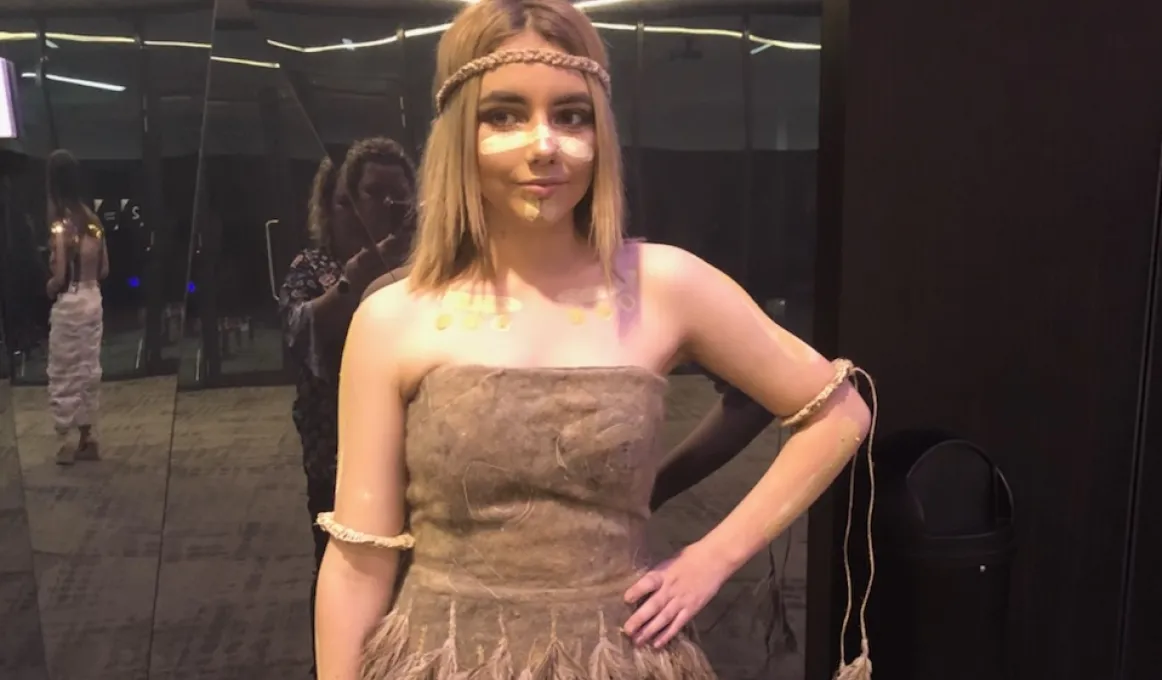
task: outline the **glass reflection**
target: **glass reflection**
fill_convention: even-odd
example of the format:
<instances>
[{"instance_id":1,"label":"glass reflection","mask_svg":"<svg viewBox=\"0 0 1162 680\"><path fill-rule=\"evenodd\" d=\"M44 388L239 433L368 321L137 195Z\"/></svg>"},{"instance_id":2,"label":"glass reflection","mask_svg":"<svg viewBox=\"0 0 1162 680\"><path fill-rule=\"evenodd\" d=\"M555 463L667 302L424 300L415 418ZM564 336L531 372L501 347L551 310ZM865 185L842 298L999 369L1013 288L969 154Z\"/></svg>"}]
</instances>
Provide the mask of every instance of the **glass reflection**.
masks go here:
<instances>
[{"instance_id":1,"label":"glass reflection","mask_svg":"<svg viewBox=\"0 0 1162 680\"><path fill-rule=\"evenodd\" d=\"M277 309L278 283L284 277L292 257L306 244L306 199L315 167L324 151L263 35L252 27L216 31L201 159L196 229L190 236L187 323L179 388L286 382Z\"/></svg>"},{"instance_id":2,"label":"glass reflection","mask_svg":"<svg viewBox=\"0 0 1162 680\"><path fill-rule=\"evenodd\" d=\"M746 281L741 257L746 223L742 207L745 201L747 167L743 73L743 53L739 39L721 35L701 35L671 32L667 29L691 27L742 33L741 17L702 17L695 22L679 19L649 22L645 29L641 100L641 136L639 141L649 239L674 244L696 253L739 281Z\"/></svg>"},{"instance_id":3,"label":"glass reflection","mask_svg":"<svg viewBox=\"0 0 1162 680\"><path fill-rule=\"evenodd\" d=\"M48 680L38 601L31 540L15 433L15 426L11 395L9 354L6 343L4 306L0 304L0 615L3 619L5 634L0 636L0 672L5 677L26 678L30 680Z\"/></svg>"},{"instance_id":4,"label":"glass reflection","mask_svg":"<svg viewBox=\"0 0 1162 680\"><path fill-rule=\"evenodd\" d=\"M0 35L7 37L0 45L0 55L11 61L18 80L13 93L20 126L18 139L3 142L5 150L3 174L5 246L3 268L5 301L8 325L8 348L13 354L13 380L44 378L45 348L49 302L44 292L44 283L49 279L43 160L54 147L55 130L46 105L46 89L38 86L43 46L39 37L39 26L35 20L0 19Z\"/></svg>"},{"instance_id":5,"label":"glass reflection","mask_svg":"<svg viewBox=\"0 0 1162 680\"><path fill-rule=\"evenodd\" d=\"M815 253L816 203L820 62L820 18L806 16L753 15L750 26L755 35L777 39L790 44L765 43L752 45L750 58L753 89L753 148L752 162L750 286L756 298L767 302L768 308L785 308L779 322L801 337L811 339Z\"/></svg>"},{"instance_id":6,"label":"glass reflection","mask_svg":"<svg viewBox=\"0 0 1162 680\"><path fill-rule=\"evenodd\" d=\"M185 8L157 13L51 12L38 21L0 22L0 50L18 66L21 134L4 152L3 254L5 325L13 360L12 413L43 638L45 664L52 677L140 677L148 674L153 598L171 432L183 284L182 250L172 248L174 230L189 222L207 64L211 11Z\"/></svg>"},{"instance_id":7,"label":"glass reflection","mask_svg":"<svg viewBox=\"0 0 1162 680\"><path fill-rule=\"evenodd\" d=\"M411 50L410 39L398 37L399 20L390 9L367 16L317 15L260 6L254 10L255 18L279 61L303 109L308 115L316 133L331 153L341 156L353 140L374 136L384 136L407 143L417 131L404 127L413 122L404 107L406 80L404 49Z\"/></svg>"},{"instance_id":8,"label":"glass reflection","mask_svg":"<svg viewBox=\"0 0 1162 680\"><path fill-rule=\"evenodd\" d=\"M623 170L629 213L627 232L633 236L646 237L649 222L642 204L641 184L642 185L640 148L636 145L642 119L637 108L639 99L635 95L638 75L639 35L636 24L609 24L618 28L602 30L609 60L609 71L613 84L612 104L617 121L619 136L623 149Z\"/></svg>"}]
</instances>

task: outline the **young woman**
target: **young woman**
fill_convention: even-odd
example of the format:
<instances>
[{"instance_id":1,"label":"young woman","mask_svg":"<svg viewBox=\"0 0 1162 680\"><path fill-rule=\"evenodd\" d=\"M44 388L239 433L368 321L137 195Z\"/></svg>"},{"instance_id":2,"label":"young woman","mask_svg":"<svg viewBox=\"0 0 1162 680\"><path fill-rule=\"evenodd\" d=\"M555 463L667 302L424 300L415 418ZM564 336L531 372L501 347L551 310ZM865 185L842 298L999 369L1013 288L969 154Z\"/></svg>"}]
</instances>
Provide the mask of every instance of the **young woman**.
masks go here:
<instances>
[{"instance_id":1,"label":"young woman","mask_svg":"<svg viewBox=\"0 0 1162 680\"><path fill-rule=\"evenodd\" d=\"M316 619L320 678L330 680L446 677L701 680L715 676L684 628L731 574L790 525L828 486L855 452L869 425L869 411L840 368L770 321L738 285L706 263L679 248L624 241L621 169L603 43L588 20L565 0L482 0L462 11L439 43L436 72L436 112L420 175L421 222L409 277L369 296L355 314L345 347L340 382L337 508L317 520L332 535L319 576ZM704 538L661 563L650 563L643 535L659 465L666 373L690 359L737 386L770 411L802 424L748 496ZM400 570L400 550L412 550L410 567Z\"/></svg>"},{"instance_id":2,"label":"young woman","mask_svg":"<svg viewBox=\"0 0 1162 680\"><path fill-rule=\"evenodd\" d=\"M99 412L99 394L102 371L100 354L103 331L103 308L99 282L107 276L109 269L108 253L99 219L84 202L80 164L67 150L56 150L47 160L48 221L50 226L51 275L45 291L53 301L50 316L48 367L50 409L57 434L64 440L74 428L80 433L77 445L62 440L57 453L57 464L70 465L76 460L98 460L98 444L91 431Z\"/></svg>"}]
</instances>

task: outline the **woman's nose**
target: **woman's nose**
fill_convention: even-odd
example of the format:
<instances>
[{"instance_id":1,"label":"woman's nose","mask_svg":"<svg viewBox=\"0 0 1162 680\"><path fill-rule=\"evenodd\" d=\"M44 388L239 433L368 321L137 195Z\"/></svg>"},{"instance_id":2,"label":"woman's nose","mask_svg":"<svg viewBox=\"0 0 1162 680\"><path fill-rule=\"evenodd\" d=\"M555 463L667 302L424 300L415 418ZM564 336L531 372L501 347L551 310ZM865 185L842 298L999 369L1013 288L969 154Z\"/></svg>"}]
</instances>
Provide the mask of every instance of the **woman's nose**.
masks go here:
<instances>
[{"instance_id":1,"label":"woman's nose","mask_svg":"<svg viewBox=\"0 0 1162 680\"><path fill-rule=\"evenodd\" d=\"M538 124L531 134L532 138L530 148L533 158L537 158L542 159L548 157L555 157L559 149L560 144L555 132L548 125L542 124Z\"/></svg>"}]
</instances>

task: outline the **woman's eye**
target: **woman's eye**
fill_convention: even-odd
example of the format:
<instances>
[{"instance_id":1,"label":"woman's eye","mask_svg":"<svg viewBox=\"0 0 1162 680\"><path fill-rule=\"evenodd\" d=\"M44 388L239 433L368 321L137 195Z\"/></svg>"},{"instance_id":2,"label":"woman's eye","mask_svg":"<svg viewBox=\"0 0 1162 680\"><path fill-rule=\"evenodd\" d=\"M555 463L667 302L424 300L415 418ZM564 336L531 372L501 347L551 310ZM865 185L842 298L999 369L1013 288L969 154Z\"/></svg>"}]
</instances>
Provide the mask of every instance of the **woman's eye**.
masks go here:
<instances>
[{"instance_id":1,"label":"woman's eye","mask_svg":"<svg viewBox=\"0 0 1162 680\"><path fill-rule=\"evenodd\" d=\"M482 117L484 121L491 126L500 128L511 127L519 123L519 120L516 115L509 111L499 110L492 110L484 113Z\"/></svg>"},{"instance_id":2,"label":"woman's eye","mask_svg":"<svg viewBox=\"0 0 1162 680\"><path fill-rule=\"evenodd\" d=\"M591 111L576 109L561 111L558 115L558 124L567 127L582 127L591 124L593 117Z\"/></svg>"}]
</instances>

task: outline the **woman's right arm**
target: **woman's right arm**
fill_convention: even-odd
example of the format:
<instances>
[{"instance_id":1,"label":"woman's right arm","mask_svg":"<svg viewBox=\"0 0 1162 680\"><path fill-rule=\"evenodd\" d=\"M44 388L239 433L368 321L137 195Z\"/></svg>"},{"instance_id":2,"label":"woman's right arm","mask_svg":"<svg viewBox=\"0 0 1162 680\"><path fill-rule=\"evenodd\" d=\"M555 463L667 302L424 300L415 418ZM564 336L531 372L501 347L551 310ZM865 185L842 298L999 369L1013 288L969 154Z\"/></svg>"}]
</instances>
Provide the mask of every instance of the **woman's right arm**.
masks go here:
<instances>
[{"instance_id":1,"label":"woman's right arm","mask_svg":"<svg viewBox=\"0 0 1162 680\"><path fill-rule=\"evenodd\" d=\"M329 343L336 343L341 342L360 298L358 294L353 294L349 291L341 293L337 284L331 286L320 296L306 303L310 308L310 312L317 332L323 340Z\"/></svg>"},{"instance_id":2,"label":"woman's right arm","mask_svg":"<svg viewBox=\"0 0 1162 680\"><path fill-rule=\"evenodd\" d=\"M348 328L356 303L345 296L339 294L335 285L324 290L316 264L304 253L297 256L292 262L280 289L278 305L286 347L297 363L318 378L330 381L337 375L341 342Z\"/></svg>"},{"instance_id":3,"label":"woman's right arm","mask_svg":"<svg viewBox=\"0 0 1162 680\"><path fill-rule=\"evenodd\" d=\"M365 249L354 257L354 266L350 262L344 267L348 282L348 289L341 293L339 285L333 285L321 296L309 301L310 311L321 337L328 342L341 342L354 312L360 301L369 295L365 291L374 275L382 266L379 256L373 251Z\"/></svg>"},{"instance_id":4,"label":"woman's right arm","mask_svg":"<svg viewBox=\"0 0 1162 680\"><path fill-rule=\"evenodd\" d=\"M388 293L368 300L355 313L344 349L339 388L338 468L334 522L356 533L385 538L399 536L405 528L404 493L406 476L403 459L404 411L398 353L393 346L393 327L398 328L395 310L400 296ZM359 676L364 642L391 607L400 554L395 550L350 543L331 538L318 575L315 624L319 680L356 680Z\"/></svg>"},{"instance_id":5,"label":"woman's right arm","mask_svg":"<svg viewBox=\"0 0 1162 680\"><path fill-rule=\"evenodd\" d=\"M64 285L67 277L67 264L68 260L65 227L64 222L54 222L50 228L50 245L51 249L50 262L51 277L46 284L46 293L50 299L54 299Z\"/></svg>"}]
</instances>

